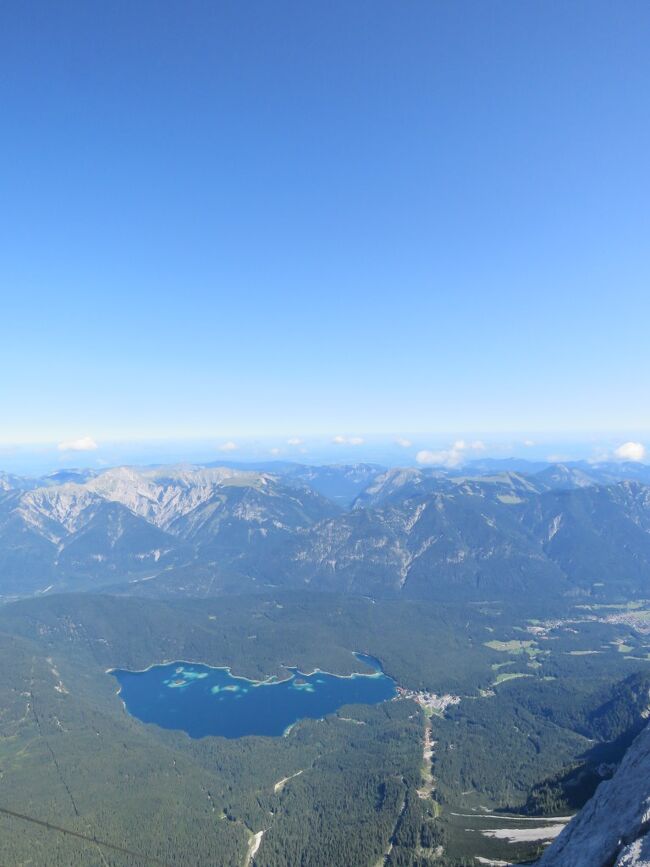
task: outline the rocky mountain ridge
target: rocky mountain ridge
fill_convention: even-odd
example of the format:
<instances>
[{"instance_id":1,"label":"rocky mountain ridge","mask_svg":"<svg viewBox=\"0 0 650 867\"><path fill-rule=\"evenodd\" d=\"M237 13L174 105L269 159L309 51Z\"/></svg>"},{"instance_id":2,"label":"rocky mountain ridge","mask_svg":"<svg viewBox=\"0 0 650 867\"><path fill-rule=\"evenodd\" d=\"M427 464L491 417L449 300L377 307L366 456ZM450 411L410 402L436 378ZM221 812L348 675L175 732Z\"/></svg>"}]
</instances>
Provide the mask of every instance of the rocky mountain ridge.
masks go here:
<instances>
[{"instance_id":1,"label":"rocky mountain ridge","mask_svg":"<svg viewBox=\"0 0 650 867\"><path fill-rule=\"evenodd\" d=\"M185 466L119 467L100 472L67 471L32 483L5 475L0 496L0 595L24 595L54 589L90 589L137 584L137 591L162 595L192 595L275 586L347 591L371 595L403 595L415 598L499 599L519 591L541 595L644 594L650 572L650 488L634 477L603 484L584 484L586 469L558 465L530 475L512 471L479 475L413 468L383 470L373 465L317 468L292 465L275 474L263 468ZM330 490L327 498L317 488Z\"/></svg>"}]
</instances>

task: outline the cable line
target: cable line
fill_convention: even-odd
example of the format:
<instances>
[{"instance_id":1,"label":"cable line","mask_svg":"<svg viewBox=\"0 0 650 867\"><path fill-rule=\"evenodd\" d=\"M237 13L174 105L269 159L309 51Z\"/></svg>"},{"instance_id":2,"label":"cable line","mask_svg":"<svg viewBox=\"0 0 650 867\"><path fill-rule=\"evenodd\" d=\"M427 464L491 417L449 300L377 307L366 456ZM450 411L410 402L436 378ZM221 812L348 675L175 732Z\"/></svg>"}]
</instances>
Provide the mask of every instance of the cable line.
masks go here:
<instances>
[{"instance_id":1,"label":"cable line","mask_svg":"<svg viewBox=\"0 0 650 867\"><path fill-rule=\"evenodd\" d=\"M83 834L79 832L56 825L50 822L38 819L0 806L0 814L4 814L17 819L41 826L49 830L53 830L97 845L103 847L164 867L173 867L168 863L152 855L143 854L118 845L107 842L96 837Z\"/></svg>"}]
</instances>

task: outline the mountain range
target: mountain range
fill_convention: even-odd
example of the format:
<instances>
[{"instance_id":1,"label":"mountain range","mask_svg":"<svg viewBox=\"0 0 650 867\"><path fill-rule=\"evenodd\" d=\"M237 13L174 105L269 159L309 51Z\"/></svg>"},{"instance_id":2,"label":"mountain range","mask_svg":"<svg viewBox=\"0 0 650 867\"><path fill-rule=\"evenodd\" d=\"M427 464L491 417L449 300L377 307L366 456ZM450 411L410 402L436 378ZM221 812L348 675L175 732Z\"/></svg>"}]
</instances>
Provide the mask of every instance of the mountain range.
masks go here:
<instances>
[{"instance_id":1,"label":"mountain range","mask_svg":"<svg viewBox=\"0 0 650 867\"><path fill-rule=\"evenodd\" d=\"M522 593L540 597L646 595L650 561L650 467L642 464L533 464L523 473L521 463L483 461L459 470L408 467L388 469L372 464L318 467L286 463L216 466L117 467L102 471L64 470L35 480L0 473L0 595L6 598L64 590L108 590L160 596L205 595L280 587L353 592L377 597L396 596L431 599L498 600Z\"/></svg>"}]
</instances>

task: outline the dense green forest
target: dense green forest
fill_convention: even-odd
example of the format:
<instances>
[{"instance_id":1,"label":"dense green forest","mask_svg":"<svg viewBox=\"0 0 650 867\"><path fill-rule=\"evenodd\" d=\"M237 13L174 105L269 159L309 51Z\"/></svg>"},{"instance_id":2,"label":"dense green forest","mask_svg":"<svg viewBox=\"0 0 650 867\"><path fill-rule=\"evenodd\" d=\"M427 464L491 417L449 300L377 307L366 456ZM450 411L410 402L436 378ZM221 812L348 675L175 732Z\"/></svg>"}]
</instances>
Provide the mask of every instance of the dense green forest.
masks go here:
<instances>
[{"instance_id":1,"label":"dense green forest","mask_svg":"<svg viewBox=\"0 0 650 867\"><path fill-rule=\"evenodd\" d=\"M245 598L168 602L90 595L64 595L20 602L0 608L0 652L9 663L0 668L0 811L0 863L62 866L147 864L282 867L350 867L354 865L462 865L478 849L492 856L527 857L533 850L469 835L453 814L485 808L543 814L577 808L595 785L602 762L613 762L637 730L648 703L649 667L644 639L624 625L581 618L535 626L502 606L441 606L312 594L283 593ZM115 666L137 669L165 660L190 660L233 667L234 672L256 678L285 673L287 664L345 674L361 668L352 651L364 651L379 658L387 672L405 689L457 694L461 701L426 721L422 708L410 700L347 707L323 720L299 721L284 738L196 739L140 722L126 714L107 669ZM423 756L425 725L430 725L435 746L431 765ZM248 856L257 833L264 832L252 861ZM432 795L422 784L432 771Z\"/></svg>"},{"instance_id":2,"label":"dense green forest","mask_svg":"<svg viewBox=\"0 0 650 867\"><path fill-rule=\"evenodd\" d=\"M486 624L492 623L494 614L477 612L470 620L465 607L400 601L381 601L327 594L283 592L278 594L203 600L166 601L83 594L64 594L36 600L25 600L0 609L0 630L39 641L39 645L68 654L73 645L76 657L82 656L102 667L141 669L155 662L178 659L232 667L234 674L260 679L272 674L282 676L288 665L299 665L306 671L319 667L336 674L348 674L360 667L350 651L361 651L381 659L385 672L406 687L438 691L477 690L491 681L490 661L499 657L484 646Z\"/></svg>"}]
</instances>

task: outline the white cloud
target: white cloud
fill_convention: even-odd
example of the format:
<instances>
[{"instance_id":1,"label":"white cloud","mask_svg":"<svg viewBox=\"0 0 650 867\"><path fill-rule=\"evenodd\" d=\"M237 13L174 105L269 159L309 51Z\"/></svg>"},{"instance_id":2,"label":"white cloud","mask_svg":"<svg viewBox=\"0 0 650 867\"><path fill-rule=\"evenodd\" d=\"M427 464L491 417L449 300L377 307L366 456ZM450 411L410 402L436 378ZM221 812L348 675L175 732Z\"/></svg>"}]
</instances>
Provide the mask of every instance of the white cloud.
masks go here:
<instances>
[{"instance_id":1,"label":"white cloud","mask_svg":"<svg viewBox=\"0 0 650 867\"><path fill-rule=\"evenodd\" d=\"M228 441L218 446L218 450L224 452L232 452L238 450L239 446L235 442L231 441Z\"/></svg>"},{"instance_id":2,"label":"white cloud","mask_svg":"<svg viewBox=\"0 0 650 867\"><path fill-rule=\"evenodd\" d=\"M522 444L526 447L531 447L535 446L535 442L533 440L529 439L525 439Z\"/></svg>"},{"instance_id":3,"label":"white cloud","mask_svg":"<svg viewBox=\"0 0 650 867\"><path fill-rule=\"evenodd\" d=\"M421 464L451 467L458 465L462 459L462 454L451 449L435 451L427 450L421 450L417 452L416 457L417 462Z\"/></svg>"},{"instance_id":4,"label":"white cloud","mask_svg":"<svg viewBox=\"0 0 650 867\"><path fill-rule=\"evenodd\" d=\"M351 445L355 446L360 445L364 443L364 438L356 436L350 437L341 435L337 435L332 438L332 443L339 445Z\"/></svg>"},{"instance_id":5,"label":"white cloud","mask_svg":"<svg viewBox=\"0 0 650 867\"><path fill-rule=\"evenodd\" d=\"M292 437L287 440L287 444L291 446L299 446L303 444L303 440L301 438L297 437Z\"/></svg>"},{"instance_id":6,"label":"white cloud","mask_svg":"<svg viewBox=\"0 0 650 867\"><path fill-rule=\"evenodd\" d=\"M91 436L86 436L73 440L67 440L58 444L58 449L63 452L70 451L90 451L98 449L98 444Z\"/></svg>"},{"instance_id":7,"label":"white cloud","mask_svg":"<svg viewBox=\"0 0 650 867\"><path fill-rule=\"evenodd\" d=\"M646 447L640 442L629 441L620 445L615 451L614 453L617 458L621 460L638 462L643 461L646 455Z\"/></svg>"},{"instance_id":8,"label":"white cloud","mask_svg":"<svg viewBox=\"0 0 650 867\"><path fill-rule=\"evenodd\" d=\"M461 439L455 441L451 447L447 449L435 450L420 450L416 455L416 459L419 464L442 466L452 468L462 464L467 457L466 453L473 451L484 451L486 447L482 441L478 440L468 443Z\"/></svg>"},{"instance_id":9,"label":"white cloud","mask_svg":"<svg viewBox=\"0 0 650 867\"><path fill-rule=\"evenodd\" d=\"M412 442L408 439L404 438L396 438L395 440L395 444L400 446L404 448L409 448L412 446Z\"/></svg>"},{"instance_id":10,"label":"white cloud","mask_svg":"<svg viewBox=\"0 0 650 867\"><path fill-rule=\"evenodd\" d=\"M281 449L277 447L274 447L270 449L270 454L274 455L278 455L281 453Z\"/></svg>"}]
</instances>

